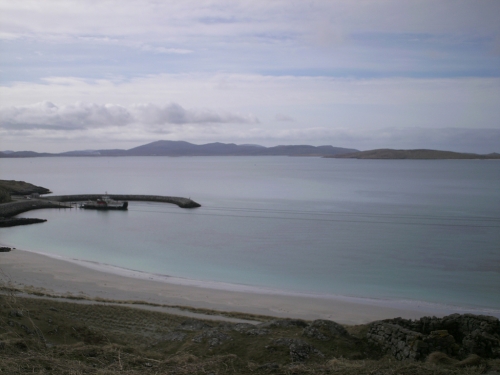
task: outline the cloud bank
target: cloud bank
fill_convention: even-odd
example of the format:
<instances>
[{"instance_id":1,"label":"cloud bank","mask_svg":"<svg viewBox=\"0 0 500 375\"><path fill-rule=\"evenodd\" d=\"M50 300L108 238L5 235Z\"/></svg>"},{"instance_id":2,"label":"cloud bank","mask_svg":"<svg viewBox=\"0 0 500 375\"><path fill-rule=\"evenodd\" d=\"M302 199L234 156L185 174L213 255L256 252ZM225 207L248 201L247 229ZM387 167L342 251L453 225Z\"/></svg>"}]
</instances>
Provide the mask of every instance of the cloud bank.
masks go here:
<instances>
[{"instance_id":1,"label":"cloud bank","mask_svg":"<svg viewBox=\"0 0 500 375\"><path fill-rule=\"evenodd\" d=\"M153 104L141 104L133 105L129 108L113 104L102 104L78 102L74 104L57 106L51 102L45 101L31 105L4 107L0 107L0 128L7 130L53 130L68 131L111 127L115 126L122 127L132 124L151 125L164 125L173 124L177 125L190 124L215 124L228 123L247 124L258 123L258 119L254 116L244 116L227 112L219 112L207 110L200 110L186 109L176 103L172 103L161 106Z\"/></svg>"}]
</instances>

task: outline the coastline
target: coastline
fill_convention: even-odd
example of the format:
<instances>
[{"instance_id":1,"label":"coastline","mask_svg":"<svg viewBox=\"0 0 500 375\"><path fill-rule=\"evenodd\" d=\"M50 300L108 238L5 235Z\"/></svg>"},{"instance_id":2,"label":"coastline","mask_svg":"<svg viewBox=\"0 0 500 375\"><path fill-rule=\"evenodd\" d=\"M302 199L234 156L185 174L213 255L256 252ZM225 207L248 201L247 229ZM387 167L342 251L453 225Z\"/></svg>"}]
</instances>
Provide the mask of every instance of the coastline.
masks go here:
<instances>
[{"instance_id":1,"label":"coastline","mask_svg":"<svg viewBox=\"0 0 500 375\"><path fill-rule=\"evenodd\" d=\"M0 260L0 276L17 288L26 288L64 297L84 297L90 299L100 299L122 301L142 301L153 304L212 310L226 313L231 312L307 320L328 319L343 324L364 324L376 320L400 317L411 319L416 319L427 315L442 316L454 313L467 313L486 314L500 317L500 311L477 310L412 301L395 301L341 296L301 294L272 289L260 288L243 285L185 279L130 270L104 264L74 259L67 259L54 255L25 250L16 249L8 253L2 253Z\"/></svg>"}]
</instances>

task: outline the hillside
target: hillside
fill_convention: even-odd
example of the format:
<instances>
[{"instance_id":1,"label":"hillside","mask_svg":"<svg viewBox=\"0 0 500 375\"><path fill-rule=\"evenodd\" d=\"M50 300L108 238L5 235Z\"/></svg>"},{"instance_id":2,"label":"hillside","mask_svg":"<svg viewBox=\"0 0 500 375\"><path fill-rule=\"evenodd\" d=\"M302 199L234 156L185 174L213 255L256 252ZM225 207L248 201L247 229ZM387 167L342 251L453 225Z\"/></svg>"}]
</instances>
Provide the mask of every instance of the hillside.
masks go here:
<instances>
[{"instance_id":1,"label":"hillside","mask_svg":"<svg viewBox=\"0 0 500 375\"><path fill-rule=\"evenodd\" d=\"M146 306L136 308L129 306L94 304L58 301L53 299L23 298L16 296L3 286L4 294L0 294L0 372L7 374L99 374L103 375L122 374L134 375L143 374L284 374L339 374L462 375L480 375L487 370L499 371L499 360L482 358L472 355L463 360L452 358L442 353L429 355L427 361L397 360L365 339L370 325L344 327L332 321L320 320L310 322L301 320L277 319L266 317L238 315L232 317L243 321L239 323L221 320L197 319L148 310ZM437 330L442 340L452 337ZM197 311L206 314L210 311Z\"/></svg>"},{"instance_id":2,"label":"hillside","mask_svg":"<svg viewBox=\"0 0 500 375\"><path fill-rule=\"evenodd\" d=\"M231 143L227 144L220 142L198 145L183 141L173 141L161 140L126 150L114 149L71 151L56 154L44 153L38 153L30 151L15 152L11 151L5 152L0 152L0 157L6 158L27 157L68 156L74 157L89 156L95 157L102 156L267 156L318 156L335 155L339 154L356 152L359 150L331 146L289 145L285 145L270 147L266 147L258 145L239 145Z\"/></svg>"},{"instance_id":3,"label":"hillside","mask_svg":"<svg viewBox=\"0 0 500 375\"><path fill-rule=\"evenodd\" d=\"M33 193L44 194L48 194L52 192L49 189L31 184L23 181L5 180L0 180L0 190L7 192L11 195L28 195Z\"/></svg>"},{"instance_id":4,"label":"hillside","mask_svg":"<svg viewBox=\"0 0 500 375\"><path fill-rule=\"evenodd\" d=\"M378 149L374 150L370 150L366 151L327 156L327 158L344 158L367 159L411 159L418 160L441 159L500 159L500 154L494 153L484 155L469 153L462 153L446 151L422 149L408 150L382 149Z\"/></svg>"}]
</instances>

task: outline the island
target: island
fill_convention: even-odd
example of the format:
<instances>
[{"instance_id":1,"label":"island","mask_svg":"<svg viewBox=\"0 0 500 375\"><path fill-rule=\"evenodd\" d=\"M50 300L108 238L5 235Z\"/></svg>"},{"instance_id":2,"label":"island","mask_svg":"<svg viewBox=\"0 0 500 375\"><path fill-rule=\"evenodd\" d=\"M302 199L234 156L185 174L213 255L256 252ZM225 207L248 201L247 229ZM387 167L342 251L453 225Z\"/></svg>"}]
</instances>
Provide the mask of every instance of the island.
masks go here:
<instances>
[{"instance_id":1,"label":"island","mask_svg":"<svg viewBox=\"0 0 500 375\"><path fill-rule=\"evenodd\" d=\"M424 149L401 150L391 149L375 149L373 150L323 156L326 158L341 158L364 159L402 159L425 160L452 159L500 159L500 154L498 153L483 154L463 153L447 151Z\"/></svg>"}]
</instances>

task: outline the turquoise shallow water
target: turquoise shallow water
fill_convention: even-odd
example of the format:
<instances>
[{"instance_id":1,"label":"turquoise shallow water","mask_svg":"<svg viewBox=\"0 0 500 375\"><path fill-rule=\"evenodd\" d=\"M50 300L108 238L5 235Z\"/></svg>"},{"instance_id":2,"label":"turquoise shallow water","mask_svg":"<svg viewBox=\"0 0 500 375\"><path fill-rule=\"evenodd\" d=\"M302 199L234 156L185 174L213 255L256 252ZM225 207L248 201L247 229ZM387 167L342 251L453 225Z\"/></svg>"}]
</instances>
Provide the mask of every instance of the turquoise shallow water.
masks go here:
<instances>
[{"instance_id":1,"label":"turquoise shallow water","mask_svg":"<svg viewBox=\"0 0 500 375\"><path fill-rule=\"evenodd\" d=\"M197 158L132 157L128 158L68 158L0 159L0 178L27 181L50 188L56 194L99 193L161 194L190 197L203 205L200 209L184 210L172 205L131 201L128 212L100 212L84 210L44 210L25 213L24 217L42 217L49 220L45 224L0 229L0 241L20 247L70 257L101 262L126 268L199 280L227 282L307 293L321 293L371 298L402 299L480 308L500 309L500 163L493 161L376 161L273 157L213 157Z\"/></svg>"}]
</instances>

